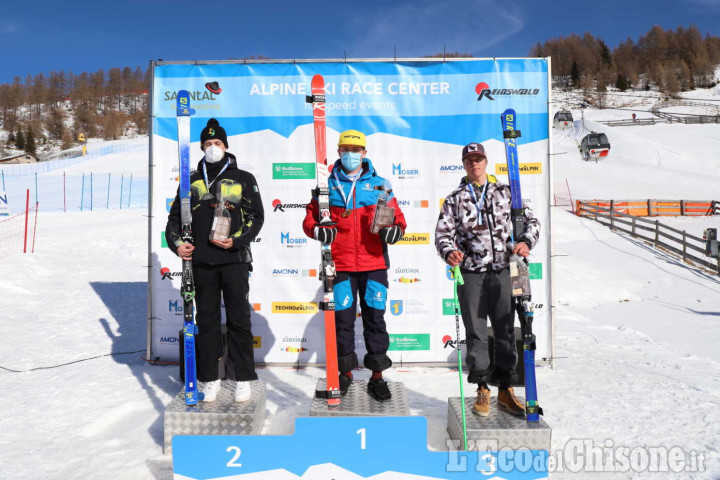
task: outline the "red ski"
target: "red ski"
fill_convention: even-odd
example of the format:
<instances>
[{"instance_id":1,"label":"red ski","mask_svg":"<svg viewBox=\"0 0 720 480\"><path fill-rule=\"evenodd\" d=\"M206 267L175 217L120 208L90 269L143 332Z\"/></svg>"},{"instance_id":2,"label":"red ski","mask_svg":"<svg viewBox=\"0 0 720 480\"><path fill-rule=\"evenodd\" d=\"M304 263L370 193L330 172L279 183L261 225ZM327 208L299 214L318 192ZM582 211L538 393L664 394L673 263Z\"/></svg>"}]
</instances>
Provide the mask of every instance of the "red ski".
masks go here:
<instances>
[{"instance_id":1,"label":"red ski","mask_svg":"<svg viewBox=\"0 0 720 480\"><path fill-rule=\"evenodd\" d=\"M339 379L335 323L335 307L333 287L333 283L336 273L330 245L321 244L321 262L319 278L323 283L323 298L319 306L324 312L325 346L326 360L326 391L316 391L316 397L327 399L329 406L339 405L341 401L341 393L339 387ZM311 193L318 198L319 214L318 223L323 226L330 226L334 224L331 219L328 182L329 178L329 171L327 161L326 136L326 121L324 79L321 75L315 75L312 79L311 87L312 95L306 100L313 105L314 135L315 141L317 186Z\"/></svg>"}]
</instances>

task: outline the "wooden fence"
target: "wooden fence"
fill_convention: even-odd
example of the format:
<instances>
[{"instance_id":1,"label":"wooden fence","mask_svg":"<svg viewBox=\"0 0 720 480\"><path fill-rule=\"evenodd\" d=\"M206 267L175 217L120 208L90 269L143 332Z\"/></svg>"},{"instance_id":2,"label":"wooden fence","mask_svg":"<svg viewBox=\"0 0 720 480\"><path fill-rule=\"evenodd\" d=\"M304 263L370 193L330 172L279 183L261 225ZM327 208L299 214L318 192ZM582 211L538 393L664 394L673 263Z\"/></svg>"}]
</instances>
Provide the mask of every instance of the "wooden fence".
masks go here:
<instances>
[{"instance_id":1,"label":"wooden fence","mask_svg":"<svg viewBox=\"0 0 720 480\"><path fill-rule=\"evenodd\" d=\"M628 213L613 208L621 202L611 201L604 203L600 201L588 202L577 200L576 215L593 219L615 230L629 234L634 237L643 239L651 243L657 248L662 248L679 256L685 261L700 265L720 275L720 258L714 259L705 256L705 241L701 238L692 235L683 230L679 230L662 224L657 220L650 220ZM706 213L702 215L713 215L720 214L718 210L719 201L690 203L710 203L712 207L711 213ZM698 212L691 215L700 215ZM670 215L668 212L662 215Z\"/></svg>"},{"instance_id":2,"label":"wooden fence","mask_svg":"<svg viewBox=\"0 0 720 480\"><path fill-rule=\"evenodd\" d=\"M645 200L577 200L575 212L579 212L582 203L588 206L600 207L610 209L616 212L626 214L632 216L649 217L656 216L711 216L720 214L720 201L684 200L668 200L649 199Z\"/></svg>"}]
</instances>

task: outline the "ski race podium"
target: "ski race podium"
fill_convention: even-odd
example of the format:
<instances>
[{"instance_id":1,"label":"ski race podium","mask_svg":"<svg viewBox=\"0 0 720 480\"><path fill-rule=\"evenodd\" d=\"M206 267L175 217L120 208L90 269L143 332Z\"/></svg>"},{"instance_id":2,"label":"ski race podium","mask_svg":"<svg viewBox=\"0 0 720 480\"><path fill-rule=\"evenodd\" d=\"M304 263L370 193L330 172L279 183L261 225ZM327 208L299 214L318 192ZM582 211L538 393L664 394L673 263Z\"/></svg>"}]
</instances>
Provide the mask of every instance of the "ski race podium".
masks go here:
<instances>
[{"instance_id":1,"label":"ski race podium","mask_svg":"<svg viewBox=\"0 0 720 480\"><path fill-rule=\"evenodd\" d=\"M537 422L528 422L525 417L518 417L498 409L495 396L490 399L490 414L486 417L481 417L472 413L475 398L471 396L465 398L465 412L467 428L468 449L473 450L525 449L550 451L551 441L551 429L542 418ZM462 413L460 409L461 397L450 397L448 401L447 430L451 440L457 449L463 449L463 436ZM526 400L522 397L518 397L521 403Z\"/></svg>"},{"instance_id":2,"label":"ski race podium","mask_svg":"<svg viewBox=\"0 0 720 480\"><path fill-rule=\"evenodd\" d=\"M387 382L392 396L389 401L381 402L370 397L367 392L367 381L354 379L347 392L342 398L341 405L329 407L325 399L313 397L311 404L310 416L339 416L343 417L354 416L410 416L410 410L405 387L402 382ZM326 384L326 379L320 378L317 384L317 390L325 390Z\"/></svg>"},{"instance_id":3,"label":"ski race podium","mask_svg":"<svg viewBox=\"0 0 720 480\"><path fill-rule=\"evenodd\" d=\"M223 380L221 389L213 403L204 403L200 402L195 406L190 407L185 405L184 394L184 388L173 399L166 409L164 416L164 454L171 453L172 438L176 435L237 435L260 434L265 420L266 398L266 388L265 383L257 380L251 382L251 398L247 402L235 403L234 398L235 382Z\"/></svg>"}]
</instances>

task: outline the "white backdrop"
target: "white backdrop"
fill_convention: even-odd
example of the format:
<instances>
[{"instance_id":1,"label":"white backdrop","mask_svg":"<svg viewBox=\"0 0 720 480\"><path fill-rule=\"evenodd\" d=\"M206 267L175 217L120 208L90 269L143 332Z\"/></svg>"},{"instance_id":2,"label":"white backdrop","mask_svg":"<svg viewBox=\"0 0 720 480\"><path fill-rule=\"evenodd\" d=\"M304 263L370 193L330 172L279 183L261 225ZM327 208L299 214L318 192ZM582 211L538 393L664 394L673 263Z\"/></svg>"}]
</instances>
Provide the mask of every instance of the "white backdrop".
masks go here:
<instances>
[{"instance_id":1,"label":"white backdrop","mask_svg":"<svg viewBox=\"0 0 720 480\"><path fill-rule=\"evenodd\" d=\"M265 209L265 224L252 248L254 259L250 287L257 362L324 362L323 316L317 308L321 285L318 280L319 244L305 237L301 225L311 190L315 185L314 142L311 111L304 102L313 74L324 74L327 86L328 158L332 163L339 132L353 127L367 134L368 154L380 175L389 179L409 224L402 242L390 247L389 291L386 320L391 339L390 355L394 362L456 362L453 287L446 266L435 252L433 232L442 200L458 185L462 175L461 146L474 140L484 144L490 164L487 170L506 183L508 178L497 167L506 165L499 114L507 108L515 108L523 135L519 142L523 195L542 224L542 239L531 255L538 359L552 357L552 336L550 260L550 177L548 129L548 59L518 59L510 60L467 60L452 62L357 62L222 64L154 63L151 143L151 214L148 343L149 359L178 360L178 333L182 325L182 303L178 294L180 261L164 244L164 231L170 203L176 194L178 179L174 92L181 89L192 91L196 113L192 120L191 155L193 168L203 156L198 144L200 131L210 117L216 117L228 132L229 151L237 156L239 166L256 176ZM360 358L364 353L361 323L358 318L356 342ZM213 95L204 84L216 80L223 92ZM284 313L276 307L289 304L298 307L294 313Z\"/></svg>"}]
</instances>

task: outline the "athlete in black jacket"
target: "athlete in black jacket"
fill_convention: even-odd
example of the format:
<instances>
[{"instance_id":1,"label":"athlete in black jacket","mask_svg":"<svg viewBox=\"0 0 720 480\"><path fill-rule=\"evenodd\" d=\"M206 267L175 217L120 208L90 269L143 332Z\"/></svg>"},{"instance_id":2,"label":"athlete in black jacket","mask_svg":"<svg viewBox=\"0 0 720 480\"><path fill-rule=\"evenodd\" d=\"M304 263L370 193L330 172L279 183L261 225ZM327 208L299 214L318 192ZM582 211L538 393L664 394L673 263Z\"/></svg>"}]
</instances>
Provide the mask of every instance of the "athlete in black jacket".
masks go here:
<instances>
[{"instance_id":1,"label":"athlete in black jacket","mask_svg":"<svg viewBox=\"0 0 720 480\"><path fill-rule=\"evenodd\" d=\"M181 259L192 259L195 284L198 332L196 343L196 353L198 380L205 383L202 387L205 403L214 401L220 388L218 376L218 362L222 355L221 316L221 292L226 307L228 347L237 381L235 401L247 401L250 397L249 381L257 379L253 356L253 336L251 331L248 277L252 260L250 244L257 236L263 224L264 212L256 180L251 173L238 169L235 157L227 152L228 145L225 131L215 119L210 119L201 134L201 146L205 156L191 176L191 196L193 245L183 242L181 236L180 202L177 195L172 205L165 233L168 245ZM223 203L230 220L229 236L224 239L210 240L216 206Z\"/></svg>"}]
</instances>

